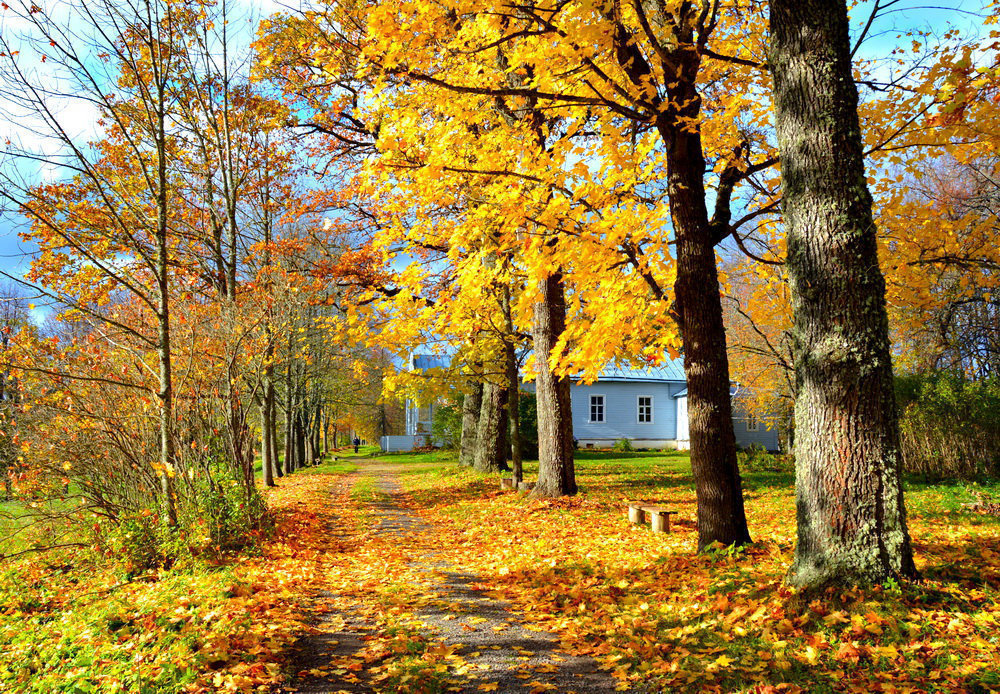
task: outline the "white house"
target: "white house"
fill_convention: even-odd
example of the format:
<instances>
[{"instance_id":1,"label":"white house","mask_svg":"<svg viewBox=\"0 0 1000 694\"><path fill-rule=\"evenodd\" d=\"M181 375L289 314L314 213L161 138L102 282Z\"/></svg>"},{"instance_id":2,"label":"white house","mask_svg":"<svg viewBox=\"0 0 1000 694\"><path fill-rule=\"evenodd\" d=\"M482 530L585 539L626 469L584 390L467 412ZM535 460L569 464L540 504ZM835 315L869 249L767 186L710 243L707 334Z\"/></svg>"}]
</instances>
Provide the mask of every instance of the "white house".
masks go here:
<instances>
[{"instance_id":1,"label":"white house","mask_svg":"<svg viewBox=\"0 0 1000 694\"><path fill-rule=\"evenodd\" d=\"M618 440L626 439L636 448L668 448L687 449L689 445L686 380L681 358L641 369L615 366L606 368L594 383L587 384L575 379L571 386L573 431L580 447L612 447ZM735 386L732 392L734 427L737 444L743 447L757 444L771 451L779 450L778 432L747 411L743 405L745 393ZM430 444L431 423L433 419L433 405L419 406L414 402L406 401L406 437L383 437L383 449L388 451L409 450L417 446ZM410 369L425 369L447 365L447 358L418 355L411 358ZM534 383L524 385L526 390L534 391Z\"/></svg>"}]
</instances>

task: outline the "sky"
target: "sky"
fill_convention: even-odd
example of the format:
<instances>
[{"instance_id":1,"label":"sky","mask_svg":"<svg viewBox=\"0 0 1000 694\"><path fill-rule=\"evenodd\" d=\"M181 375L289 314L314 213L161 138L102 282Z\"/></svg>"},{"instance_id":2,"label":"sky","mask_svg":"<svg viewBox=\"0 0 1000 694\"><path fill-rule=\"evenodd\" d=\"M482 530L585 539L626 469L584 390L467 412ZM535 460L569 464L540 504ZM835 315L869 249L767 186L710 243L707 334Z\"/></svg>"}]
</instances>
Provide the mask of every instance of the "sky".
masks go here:
<instances>
[{"instance_id":1,"label":"sky","mask_svg":"<svg viewBox=\"0 0 1000 694\"><path fill-rule=\"evenodd\" d=\"M984 37L987 33L981 22L982 4L977 0L943 0L931 3L922 3L918 0L904 0L893 6L872 27L865 43L859 52L859 56L872 58L885 55L901 42L909 46L909 40L898 36L912 29L930 29L940 34L950 26L955 26L968 35ZM34 246L18 238L18 232L24 229L23 221L16 215L0 210L0 270L20 277L27 269ZM82 136L95 132L96 114L91 109L68 103L62 105L64 120L73 124ZM290 0L286 3L273 0L236 0L240 10L251 10L260 17L285 9L292 4L298 6L299 0ZM858 35L874 4L873 0L859 3L852 13L852 31ZM34 137L30 123L22 121L14 123L0 121L0 134L20 131L23 138L30 140ZM0 15L0 30L6 38L17 29ZM252 38L252 30L247 23L239 35L242 42L247 46Z\"/></svg>"},{"instance_id":2,"label":"sky","mask_svg":"<svg viewBox=\"0 0 1000 694\"><path fill-rule=\"evenodd\" d=\"M16 277L23 277L29 268L32 254L38 249L32 242L21 239L19 234L27 230L24 218L4 207L5 201L0 200L0 271ZM259 18L300 5L298 0L230 0L230 35L232 42L231 54L243 54L248 52ZM0 136L14 138L27 148L51 154L55 152L44 136L45 127L21 113L12 112L10 102L0 104ZM67 98L53 103L60 125L67 128L79 142L95 140L98 132L98 113L96 108L82 100ZM7 41L20 48L17 37L27 24L0 10L0 34ZM41 182L56 180L59 171L54 167L24 165L17 167L19 171L31 180ZM70 5L64 0L47 3L47 9L58 22L71 15L66 8ZM54 71L36 62L43 78L59 80ZM34 312L34 318L41 319L45 314L44 299L40 299ZM75 30L80 30L86 25L74 20L69 26ZM8 281L0 277L0 286L6 286Z\"/></svg>"}]
</instances>

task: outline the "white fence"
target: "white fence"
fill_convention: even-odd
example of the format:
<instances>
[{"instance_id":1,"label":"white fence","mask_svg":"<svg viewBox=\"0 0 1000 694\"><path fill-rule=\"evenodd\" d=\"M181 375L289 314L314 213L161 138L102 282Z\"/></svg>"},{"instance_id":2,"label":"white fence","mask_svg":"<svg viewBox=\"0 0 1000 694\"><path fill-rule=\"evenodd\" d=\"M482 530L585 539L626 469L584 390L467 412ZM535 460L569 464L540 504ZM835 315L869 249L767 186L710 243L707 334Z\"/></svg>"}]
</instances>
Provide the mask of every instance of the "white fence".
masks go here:
<instances>
[{"instance_id":1,"label":"white fence","mask_svg":"<svg viewBox=\"0 0 1000 694\"><path fill-rule=\"evenodd\" d=\"M403 452L415 450L415 448L427 446L431 444L431 435L427 434L420 434L416 435L390 436L384 436L380 438L380 445L383 452Z\"/></svg>"}]
</instances>

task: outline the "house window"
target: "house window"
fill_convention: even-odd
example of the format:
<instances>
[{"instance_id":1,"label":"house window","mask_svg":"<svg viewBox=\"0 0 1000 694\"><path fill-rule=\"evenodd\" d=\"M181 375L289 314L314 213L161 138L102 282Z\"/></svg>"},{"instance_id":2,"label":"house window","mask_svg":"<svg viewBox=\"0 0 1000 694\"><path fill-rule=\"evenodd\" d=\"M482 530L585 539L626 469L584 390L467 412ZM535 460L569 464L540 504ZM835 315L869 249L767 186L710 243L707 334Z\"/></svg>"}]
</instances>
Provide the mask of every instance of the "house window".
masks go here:
<instances>
[{"instance_id":1,"label":"house window","mask_svg":"<svg viewBox=\"0 0 1000 694\"><path fill-rule=\"evenodd\" d=\"M590 422L605 422L605 395L590 395Z\"/></svg>"},{"instance_id":2,"label":"house window","mask_svg":"<svg viewBox=\"0 0 1000 694\"><path fill-rule=\"evenodd\" d=\"M652 396L638 396L638 423L652 423L653 419L653 400Z\"/></svg>"},{"instance_id":3,"label":"house window","mask_svg":"<svg viewBox=\"0 0 1000 694\"><path fill-rule=\"evenodd\" d=\"M746 430L749 432L754 432L759 431L759 421L757 417L753 414L748 414L746 420Z\"/></svg>"}]
</instances>

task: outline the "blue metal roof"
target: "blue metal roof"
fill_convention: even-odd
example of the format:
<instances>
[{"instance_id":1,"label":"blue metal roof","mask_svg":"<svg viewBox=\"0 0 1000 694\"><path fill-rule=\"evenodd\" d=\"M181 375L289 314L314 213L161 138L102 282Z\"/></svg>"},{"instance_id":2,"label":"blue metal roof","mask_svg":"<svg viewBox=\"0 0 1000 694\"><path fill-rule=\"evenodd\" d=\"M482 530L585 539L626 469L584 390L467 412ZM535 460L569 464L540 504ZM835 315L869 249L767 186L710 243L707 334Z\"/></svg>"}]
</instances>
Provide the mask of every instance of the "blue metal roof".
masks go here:
<instances>
[{"instance_id":1,"label":"blue metal roof","mask_svg":"<svg viewBox=\"0 0 1000 694\"><path fill-rule=\"evenodd\" d=\"M643 382L686 382L682 358L672 359L667 358L662 365L640 368L618 365L610 365L604 368L598 377L597 382L613 382L620 381Z\"/></svg>"},{"instance_id":2,"label":"blue metal roof","mask_svg":"<svg viewBox=\"0 0 1000 694\"><path fill-rule=\"evenodd\" d=\"M434 368L448 368L451 364L451 357L446 355L415 354L411 355L410 370L424 370Z\"/></svg>"},{"instance_id":3,"label":"blue metal roof","mask_svg":"<svg viewBox=\"0 0 1000 694\"><path fill-rule=\"evenodd\" d=\"M673 359L667 358L663 364L641 368L624 365L613 364L606 366L600 373L597 382L669 382L682 383L686 382L682 358ZM435 368L450 368L452 360L451 355L411 354L409 369L414 370L425 370Z\"/></svg>"},{"instance_id":4,"label":"blue metal roof","mask_svg":"<svg viewBox=\"0 0 1000 694\"><path fill-rule=\"evenodd\" d=\"M741 388L737 385L732 385L730 389L730 396L733 397L738 395L742 392ZM672 397L676 398L687 397L688 395L688 391L686 387L684 389L674 394Z\"/></svg>"}]
</instances>

